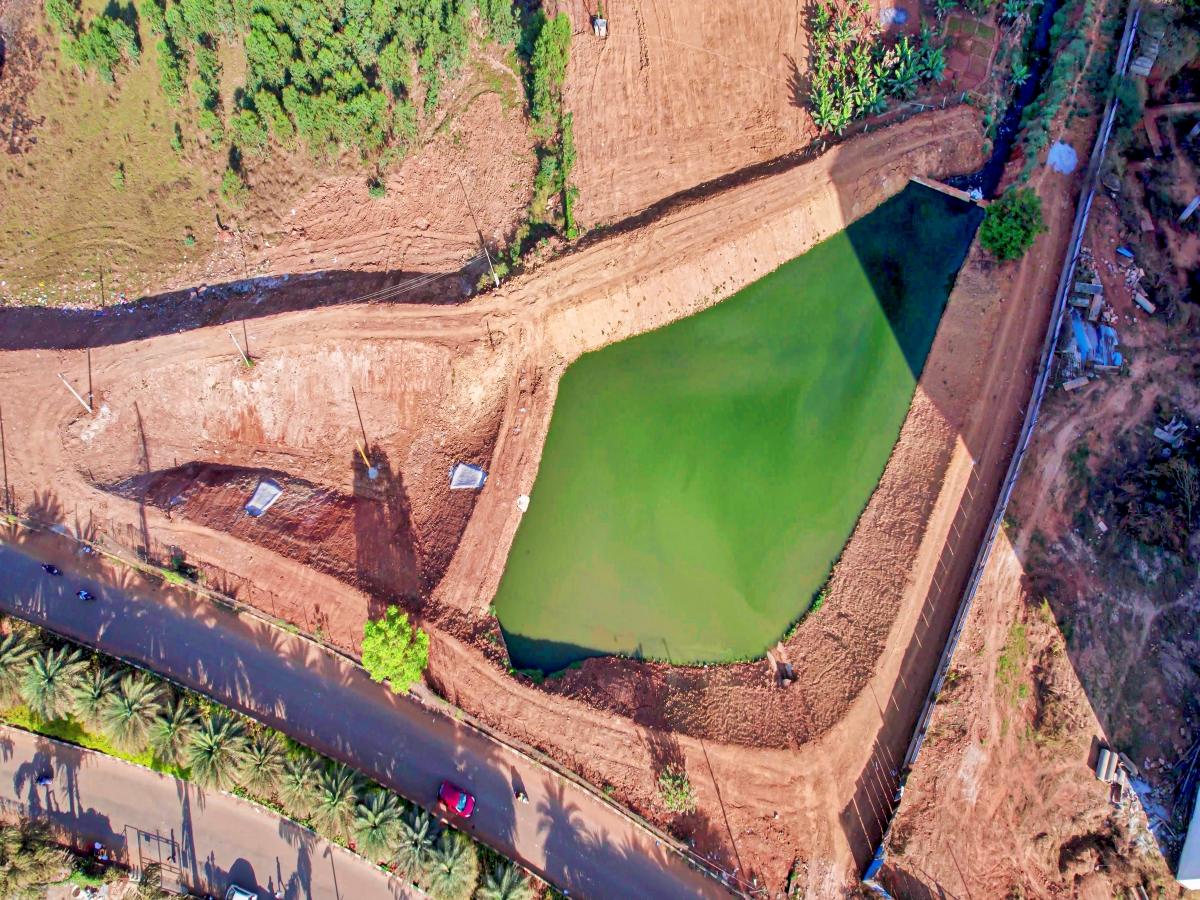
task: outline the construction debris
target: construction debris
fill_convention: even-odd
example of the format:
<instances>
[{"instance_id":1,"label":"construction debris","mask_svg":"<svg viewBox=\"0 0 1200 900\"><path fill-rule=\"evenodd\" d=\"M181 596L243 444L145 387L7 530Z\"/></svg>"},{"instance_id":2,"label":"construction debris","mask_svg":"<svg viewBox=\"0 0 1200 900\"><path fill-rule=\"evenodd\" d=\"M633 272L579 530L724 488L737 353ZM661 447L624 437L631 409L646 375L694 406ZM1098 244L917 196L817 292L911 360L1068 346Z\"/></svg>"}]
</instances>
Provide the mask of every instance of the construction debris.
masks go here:
<instances>
[{"instance_id":1,"label":"construction debris","mask_svg":"<svg viewBox=\"0 0 1200 900\"><path fill-rule=\"evenodd\" d=\"M478 466L459 462L450 471L450 489L479 489L483 487L488 473Z\"/></svg>"},{"instance_id":2,"label":"construction debris","mask_svg":"<svg viewBox=\"0 0 1200 900\"><path fill-rule=\"evenodd\" d=\"M1081 376L1067 381L1063 384L1063 388L1069 391L1084 387L1089 383L1089 379L1085 376Z\"/></svg>"},{"instance_id":3,"label":"construction debris","mask_svg":"<svg viewBox=\"0 0 1200 900\"><path fill-rule=\"evenodd\" d=\"M1155 437L1177 450L1182 446L1183 437L1189 426L1175 415L1165 427L1155 427L1153 433Z\"/></svg>"}]
</instances>

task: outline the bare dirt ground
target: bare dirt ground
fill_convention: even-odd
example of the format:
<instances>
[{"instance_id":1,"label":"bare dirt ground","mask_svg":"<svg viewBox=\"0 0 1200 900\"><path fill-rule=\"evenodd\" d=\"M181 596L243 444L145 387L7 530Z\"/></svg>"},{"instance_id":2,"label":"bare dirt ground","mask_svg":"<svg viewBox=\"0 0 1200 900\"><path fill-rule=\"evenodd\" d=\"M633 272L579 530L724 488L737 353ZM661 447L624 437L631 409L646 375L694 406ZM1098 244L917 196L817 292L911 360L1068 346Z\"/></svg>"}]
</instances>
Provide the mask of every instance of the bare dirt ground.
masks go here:
<instances>
[{"instance_id":1,"label":"bare dirt ground","mask_svg":"<svg viewBox=\"0 0 1200 900\"><path fill-rule=\"evenodd\" d=\"M1183 138L1195 122L1195 115L1163 123L1165 155L1154 159L1141 126L1116 134L1104 171L1113 190L1097 192L1084 241L1117 319L1124 369L1074 392L1062 391L1060 375L1043 403L1039 424L1010 504L1005 529L989 561L926 743L912 776L892 834L886 878L897 897L1129 897L1138 885L1152 897L1191 896L1172 877L1194 790L1182 788L1200 724L1195 634L1200 623L1191 514L1168 489L1150 500L1145 487L1172 455L1186 462L1194 457L1193 430L1200 411L1195 369L1198 309L1195 305L1196 229L1176 219L1196 192L1198 160ZM1128 754L1136 795L1115 806L1093 770L1102 743ZM1152 317L1135 305L1116 247L1130 248L1147 274L1141 284L1159 309ZM1152 104L1194 97L1194 69L1167 83L1161 76L1151 87ZM1172 451L1151 434L1176 414L1191 426L1184 444Z\"/></svg>"},{"instance_id":2,"label":"bare dirt ground","mask_svg":"<svg viewBox=\"0 0 1200 900\"><path fill-rule=\"evenodd\" d=\"M519 520L515 499L533 484L560 373L582 352L702 309L788 260L903 188L911 174L942 176L978 166L978 114L962 107L923 116L841 147L808 164L674 211L646 227L590 243L491 294L460 306L348 306L254 319L246 327L255 367L241 365L227 333L179 310L178 332L145 339L139 315L106 323L102 345L92 348L90 383L97 411L87 415L56 378L60 371L81 393L89 389L88 355L77 350L11 349L0 356L9 474L24 511L201 568L210 583L345 648L356 648L364 621L391 599L405 600L433 632L429 680L440 692L480 718L546 751L728 866L781 888L790 872L816 896L829 896L851 881L882 827L894 764L907 741L1016 435L1052 290L1053 269L1073 213L1068 180L1047 212L1051 230L1021 266L996 267L973 249L948 306L895 454L836 572L828 600L783 649L799 674L791 689L774 689L765 664L684 669L599 659L540 688L505 671L501 638L487 609ZM675 818L656 800L655 774L675 760L687 766L699 800L696 814ZM491 474L485 490L448 503L447 472L459 460L482 462ZM252 523L237 512L259 477L274 477L287 491L276 510ZM380 478L366 479L354 442L364 439Z\"/></svg>"},{"instance_id":3,"label":"bare dirt ground","mask_svg":"<svg viewBox=\"0 0 1200 900\"><path fill-rule=\"evenodd\" d=\"M800 81L807 55L807 14L805 5L758 2L747 4L661 3L650 0L618 0L603 5L608 25L608 39L593 37L589 22L597 10L595 0L573 0L562 4L575 26L571 65L564 94L565 106L574 113L576 143L580 155L575 177L580 189L578 219L587 226L617 221L666 196L755 163L783 155L807 143L817 133L801 101Z\"/></svg>"}]
</instances>

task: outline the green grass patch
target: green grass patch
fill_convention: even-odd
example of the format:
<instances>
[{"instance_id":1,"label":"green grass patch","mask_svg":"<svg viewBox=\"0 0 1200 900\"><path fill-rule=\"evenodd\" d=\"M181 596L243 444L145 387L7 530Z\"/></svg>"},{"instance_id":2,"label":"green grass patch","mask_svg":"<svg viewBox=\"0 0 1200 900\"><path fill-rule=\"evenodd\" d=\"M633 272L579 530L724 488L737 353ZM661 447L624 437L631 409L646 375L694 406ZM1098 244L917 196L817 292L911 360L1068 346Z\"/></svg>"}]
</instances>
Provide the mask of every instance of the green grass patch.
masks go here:
<instances>
[{"instance_id":1,"label":"green grass patch","mask_svg":"<svg viewBox=\"0 0 1200 900\"><path fill-rule=\"evenodd\" d=\"M65 720L46 721L31 712L27 706L23 704L0 712L0 720L19 728L64 742L90 749L187 780L190 776L187 769L165 763L148 750L139 754L130 754L117 750L104 736L92 733L72 717Z\"/></svg>"}]
</instances>

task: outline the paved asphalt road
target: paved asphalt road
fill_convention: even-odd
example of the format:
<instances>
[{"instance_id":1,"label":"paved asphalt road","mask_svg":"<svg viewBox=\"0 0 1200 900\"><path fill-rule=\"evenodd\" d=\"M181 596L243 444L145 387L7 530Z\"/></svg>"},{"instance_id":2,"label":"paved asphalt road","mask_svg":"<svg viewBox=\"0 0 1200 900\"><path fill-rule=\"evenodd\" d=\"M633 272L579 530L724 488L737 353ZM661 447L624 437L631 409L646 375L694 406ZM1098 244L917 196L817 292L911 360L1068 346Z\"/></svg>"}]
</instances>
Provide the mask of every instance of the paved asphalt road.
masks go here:
<instances>
[{"instance_id":1,"label":"paved asphalt road","mask_svg":"<svg viewBox=\"0 0 1200 900\"><path fill-rule=\"evenodd\" d=\"M0 607L79 641L140 664L246 712L323 753L347 763L423 806L434 806L439 783L446 778L477 796L477 810L464 829L577 897L600 898L727 898L731 895L715 881L699 873L624 816L579 787L459 723L370 681L357 667L297 637L184 592L154 597L145 591L115 583L123 575L86 577L73 576L71 569L99 572L99 566L77 564L66 551L49 560L68 573L59 579L44 574L38 561L13 545L0 545ZM73 594L82 586L99 598L92 602L80 602ZM516 803L513 787L523 787L531 802Z\"/></svg>"},{"instance_id":2,"label":"paved asphalt road","mask_svg":"<svg viewBox=\"0 0 1200 900\"><path fill-rule=\"evenodd\" d=\"M164 886L182 884L223 897L230 883L256 891L262 900L270 900L279 889L288 900L383 900L387 898L417 898L421 895L350 852L277 815L226 793L201 791L194 785L110 757L6 727L0 727L0 802L7 809L18 803L24 813L38 813L77 836L79 846L99 842L116 853L121 860L138 867L155 861L163 864ZM39 787L37 778L53 771L52 784Z\"/></svg>"}]
</instances>

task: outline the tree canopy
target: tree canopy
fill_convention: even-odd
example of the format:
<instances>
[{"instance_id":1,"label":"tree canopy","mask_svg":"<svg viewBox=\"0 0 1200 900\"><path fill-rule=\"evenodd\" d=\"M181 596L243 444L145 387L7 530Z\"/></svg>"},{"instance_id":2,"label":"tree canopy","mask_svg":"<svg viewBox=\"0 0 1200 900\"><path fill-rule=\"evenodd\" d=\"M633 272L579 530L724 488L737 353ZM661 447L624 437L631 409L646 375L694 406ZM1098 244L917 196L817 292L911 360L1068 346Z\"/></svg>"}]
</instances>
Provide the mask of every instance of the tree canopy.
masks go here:
<instances>
[{"instance_id":1,"label":"tree canopy","mask_svg":"<svg viewBox=\"0 0 1200 900\"><path fill-rule=\"evenodd\" d=\"M375 682L388 680L393 691L397 693L405 692L415 683L419 682L428 661L429 637L424 631L409 624L407 615L394 606L390 606L383 619L367 622L364 627L364 637L362 643L362 662Z\"/></svg>"},{"instance_id":2,"label":"tree canopy","mask_svg":"<svg viewBox=\"0 0 1200 900\"><path fill-rule=\"evenodd\" d=\"M1040 197L1030 188L1013 188L1008 190L988 207L985 217L980 228L980 243L999 260L1009 260L1018 258L1026 252L1040 233L1047 230L1042 217Z\"/></svg>"}]
</instances>

